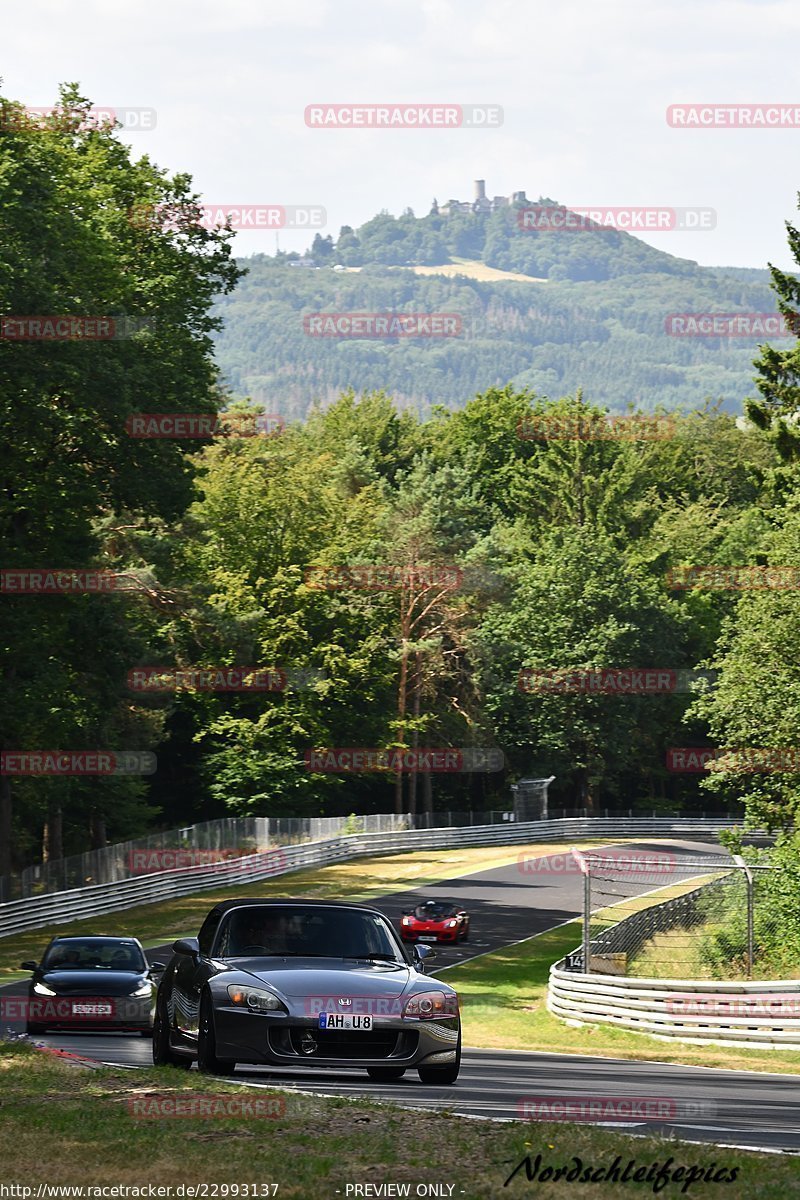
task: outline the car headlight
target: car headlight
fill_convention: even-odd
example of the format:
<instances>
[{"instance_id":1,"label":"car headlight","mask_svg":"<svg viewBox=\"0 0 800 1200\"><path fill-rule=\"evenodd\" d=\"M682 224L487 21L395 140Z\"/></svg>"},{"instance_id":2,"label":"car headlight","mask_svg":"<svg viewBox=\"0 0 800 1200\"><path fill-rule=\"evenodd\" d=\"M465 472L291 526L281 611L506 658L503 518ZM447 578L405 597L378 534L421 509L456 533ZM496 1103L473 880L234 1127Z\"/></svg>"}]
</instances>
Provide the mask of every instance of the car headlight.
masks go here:
<instances>
[{"instance_id":1,"label":"car headlight","mask_svg":"<svg viewBox=\"0 0 800 1200\"><path fill-rule=\"evenodd\" d=\"M412 925L412 918L407 916L402 918L402 925L407 926Z\"/></svg>"},{"instance_id":2,"label":"car headlight","mask_svg":"<svg viewBox=\"0 0 800 1200\"><path fill-rule=\"evenodd\" d=\"M130 994L134 997L147 997L151 995L152 985L148 982L144 982Z\"/></svg>"},{"instance_id":3,"label":"car headlight","mask_svg":"<svg viewBox=\"0 0 800 1200\"><path fill-rule=\"evenodd\" d=\"M458 1016L458 999L456 995L450 995L437 991L427 991L413 996L407 1002L403 1012L403 1017L422 1020L440 1017Z\"/></svg>"},{"instance_id":4,"label":"car headlight","mask_svg":"<svg viewBox=\"0 0 800 1200\"><path fill-rule=\"evenodd\" d=\"M33 991L39 995L52 996L58 995L55 991L45 984L41 982L37 982L33 984Z\"/></svg>"},{"instance_id":5,"label":"car headlight","mask_svg":"<svg viewBox=\"0 0 800 1200\"><path fill-rule=\"evenodd\" d=\"M282 1002L272 993L262 989L236 985L229 985L227 991L231 1001L235 1006L244 1008L256 1012L285 1011Z\"/></svg>"},{"instance_id":6,"label":"car headlight","mask_svg":"<svg viewBox=\"0 0 800 1200\"><path fill-rule=\"evenodd\" d=\"M445 926L447 928L455 928L458 922L454 919L446 921Z\"/></svg>"}]
</instances>

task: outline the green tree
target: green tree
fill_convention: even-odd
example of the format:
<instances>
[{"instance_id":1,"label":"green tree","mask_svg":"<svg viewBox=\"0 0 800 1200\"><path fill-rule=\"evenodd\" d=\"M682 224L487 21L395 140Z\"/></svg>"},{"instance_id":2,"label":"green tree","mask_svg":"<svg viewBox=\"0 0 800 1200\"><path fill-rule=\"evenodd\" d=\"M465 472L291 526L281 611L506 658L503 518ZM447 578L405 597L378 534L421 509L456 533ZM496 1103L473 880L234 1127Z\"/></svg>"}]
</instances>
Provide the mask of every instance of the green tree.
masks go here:
<instances>
[{"instance_id":1,"label":"green tree","mask_svg":"<svg viewBox=\"0 0 800 1200\"><path fill-rule=\"evenodd\" d=\"M87 101L71 86L62 90L57 114L41 123L26 118L20 106L0 97L0 177L3 183L0 205L0 308L4 314L104 317L114 320L117 333L130 321L134 332L110 340L0 341L0 434L4 449L0 494L0 544L5 568L85 568L101 564L127 571L144 563L119 563L103 535L107 527L176 518L191 500L193 471L182 443L130 438L125 419L140 411L215 412L216 382L210 335L219 323L209 312L213 295L229 290L241 273L230 258L229 235L195 225L189 177L169 177L146 159L134 163L113 128L94 128ZM0 648L1 716L7 748L93 748L90 738L112 732L97 726L97 715L110 703L116 711L116 730L137 737L121 718L129 705L113 646L127 644L123 604L98 613L106 597L4 597L4 637ZM0 875L11 868L12 789L6 776L0 778ZM22 797L55 795L47 780L27 781ZM164 223L132 218L162 205L173 217ZM93 674L83 675L94 634L98 653L91 656ZM133 582L147 602L155 590ZM25 807L19 817L27 825L35 811Z\"/></svg>"}]
</instances>

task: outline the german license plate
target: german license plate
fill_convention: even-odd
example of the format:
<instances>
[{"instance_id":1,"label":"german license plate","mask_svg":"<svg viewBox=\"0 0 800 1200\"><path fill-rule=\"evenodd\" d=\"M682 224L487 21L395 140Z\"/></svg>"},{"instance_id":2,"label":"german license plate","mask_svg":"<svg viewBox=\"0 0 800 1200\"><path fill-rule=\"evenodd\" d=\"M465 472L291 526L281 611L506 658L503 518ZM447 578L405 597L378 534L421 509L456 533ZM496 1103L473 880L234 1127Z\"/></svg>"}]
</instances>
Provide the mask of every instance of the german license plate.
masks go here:
<instances>
[{"instance_id":1,"label":"german license plate","mask_svg":"<svg viewBox=\"0 0 800 1200\"><path fill-rule=\"evenodd\" d=\"M372 1030L373 1015L363 1014L327 1013L322 1011L319 1015L319 1028L331 1030L346 1030L366 1032Z\"/></svg>"},{"instance_id":2,"label":"german license plate","mask_svg":"<svg viewBox=\"0 0 800 1200\"><path fill-rule=\"evenodd\" d=\"M73 1015L92 1016L110 1016L112 1013L112 1006L110 1003L96 1002L84 1002L80 1003L74 1002L72 1005L72 1011Z\"/></svg>"}]
</instances>

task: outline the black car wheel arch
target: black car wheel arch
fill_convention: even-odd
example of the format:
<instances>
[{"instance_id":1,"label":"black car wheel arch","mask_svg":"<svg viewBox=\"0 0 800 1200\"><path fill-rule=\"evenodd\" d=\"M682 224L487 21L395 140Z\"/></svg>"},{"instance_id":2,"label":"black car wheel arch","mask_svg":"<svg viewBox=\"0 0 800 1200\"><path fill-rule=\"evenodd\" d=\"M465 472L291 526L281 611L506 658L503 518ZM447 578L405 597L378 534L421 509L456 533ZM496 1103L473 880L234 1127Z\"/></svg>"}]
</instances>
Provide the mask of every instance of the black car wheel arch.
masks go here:
<instances>
[{"instance_id":1,"label":"black car wheel arch","mask_svg":"<svg viewBox=\"0 0 800 1200\"><path fill-rule=\"evenodd\" d=\"M203 1074L223 1075L232 1073L235 1069L236 1061L221 1059L216 1055L216 1037L214 1025L213 1008L210 992L205 991L201 998L199 1018L197 1053L198 1070Z\"/></svg>"},{"instance_id":2,"label":"black car wheel arch","mask_svg":"<svg viewBox=\"0 0 800 1200\"><path fill-rule=\"evenodd\" d=\"M423 1084L434 1085L450 1085L456 1082L460 1071L461 1057L461 1033L460 1028L456 1050L456 1058L454 1063L438 1066L434 1065L428 1066L423 1065L417 1068L419 1077Z\"/></svg>"},{"instance_id":3,"label":"black car wheel arch","mask_svg":"<svg viewBox=\"0 0 800 1200\"><path fill-rule=\"evenodd\" d=\"M170 1066L185 1069L191 1068L191 1059L187 1056L176 1054L170 1045L169 1030L169 1019L164 996L160 995L157 1001L155 1018L152 1036L153 1040L153 1061L156 1066Z\"/></svg>"}]
</instances>

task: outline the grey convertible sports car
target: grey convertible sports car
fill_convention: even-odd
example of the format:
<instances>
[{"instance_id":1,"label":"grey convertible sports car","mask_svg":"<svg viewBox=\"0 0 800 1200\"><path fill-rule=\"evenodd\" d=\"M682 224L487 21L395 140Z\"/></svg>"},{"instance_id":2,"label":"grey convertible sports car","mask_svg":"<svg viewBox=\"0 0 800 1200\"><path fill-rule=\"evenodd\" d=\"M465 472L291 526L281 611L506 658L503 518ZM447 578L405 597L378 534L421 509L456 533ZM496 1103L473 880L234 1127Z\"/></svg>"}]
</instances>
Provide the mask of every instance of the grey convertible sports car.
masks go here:
<instances>
[{"instance_id":1,"label":"grey convertible sports car","mask_svg":"<svg viewBox=\"0 0 800 1200\"><path fill-rule=\"evenodd\" d=\"M178 940L158 989L153 1040L153 1062L188 1068L196 1058L200 1071L217 1075L232 1073L237 1063L365 1069L372 1079L384 1082L401 1078L409 1068L416 1069L423 1084L452 1084L460 1073L461 1035L457 993L447 985L424 975L423 959L432 953L427 946L406 949L382 913L361 905L309 900L227 900L211 909L197 937Z\"/></svg>"}]
</instances>

